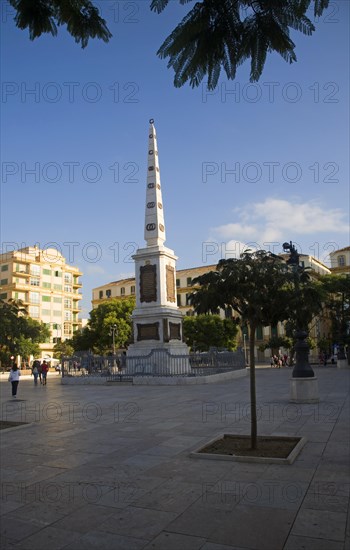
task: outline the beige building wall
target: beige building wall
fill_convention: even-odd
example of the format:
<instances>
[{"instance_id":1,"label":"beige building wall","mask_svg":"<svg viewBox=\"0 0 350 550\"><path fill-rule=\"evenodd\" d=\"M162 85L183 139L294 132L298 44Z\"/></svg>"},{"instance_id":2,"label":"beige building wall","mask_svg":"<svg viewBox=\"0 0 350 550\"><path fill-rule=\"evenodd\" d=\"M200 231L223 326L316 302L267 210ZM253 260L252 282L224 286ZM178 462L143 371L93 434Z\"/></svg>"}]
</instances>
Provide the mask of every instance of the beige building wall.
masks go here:
<instances>
[{"instance_id":1,"label":"beige building wall","mask_svg":"<svg viewBox=\"0 0 350 550\"><path fill-rule=\"evenodd\" d=\"M74 332L82 325L78 315L81 309L79 303L82 298L80 291L82 285L80 281L82 273L78 268L68 265L64 257L55 249L42 250L37 247L27 247L19 250L5 253L0 255L0 298L7 301L11 299L21 300L27 308L30 317L47 325L51 332L50 342L40 344L42 358L48 358L53 356L53 348L56 342L71 338Z\"/></svg>"}]
</instances>

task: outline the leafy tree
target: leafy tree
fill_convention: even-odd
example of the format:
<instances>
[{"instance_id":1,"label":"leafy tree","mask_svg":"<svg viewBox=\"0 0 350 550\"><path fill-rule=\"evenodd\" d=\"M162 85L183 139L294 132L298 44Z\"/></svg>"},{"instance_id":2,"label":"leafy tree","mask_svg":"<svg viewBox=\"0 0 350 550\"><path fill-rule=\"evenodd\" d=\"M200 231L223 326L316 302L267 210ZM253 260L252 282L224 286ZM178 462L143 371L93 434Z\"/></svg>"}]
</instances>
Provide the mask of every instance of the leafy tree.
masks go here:
<instances>
[{"instance_id":1,"label":"leafy tree","mask_svg":"<svg viewBox=\"0 0 350 550\"><path fill-rule=\"evenodd\" d=\"M112 36L104 19L100 17L98 8L89 0L9 0L9 3L15 8L16 14L14 19L17 27L21 29L28 29L30 39L33 40L45 33L50 33L55 37L58 31L58 27L62 25L66 25L68 31L75 40L76 43L80 43L83 49L86 47L90 38L98 38L107 43Z\"/></svg>"},{"instance_id":2,"label":"leafy tree","mask_svg":"<svg viewBox=\"0 0 350 550\"><path fill-rule=\"evenodd\" d=\"M325 288L321 281L315 278L312 274L310 268L303 268L299 266L292 266L292 279L286 289L287 298L286 313L286 317L288 320L286 324L286 334L289 338L294 336L295 331L302 330L308 332L308 328L311 323L323 308L326 295Z\"/></svg>"},{"instance_id":3,"label":"leafy tree","mask_svg":"<svg viewBox=\"0 0 350 550\"><path fill-rule=\"evenodd\" d=\"M157 52L160 58L169 58L168 64L175 72L174 85L179 88L188 81L192 87L198 86L205 76L208 75L208 89L214 89L217 85L222 68L228 79L235 79L237 67L250 58L251 65L250 80L257 81L261 76L268 53L277 52L287 63L296 62L295 45L290 36L290 31L297 31L309 36L314 32L315 28L308 15L312 6L314 17L320 17L329 4L329 0L203 0L195 3L193 7L165 40ZM68 31L83 48L88 44L89 39L96 37L108 42L112 35L108 29L105 20L99 16L98 8L89 0L8 0L16 10L15 23L21 29L29 29L29 35L32 40L44 33L50 33L56 37L58 26L66 25ZM168 4L170 0L151 0L150 9L160 14ZM194 0L178 0L183 5Z\"/></svg>"},{"instance_id":4,"label":"leafy tree","mask_svg":"<svg viewBox=\"0 0 350 550\"><path fill-rule=\"evenodd\" d=\"M74 335L71 342L75 351L86 350L90 349L94 352L102 354L112 351L112 342L111 329L115 324L117 328L115 335L115 344L116 348L121 348L126 347L130 340L132 329L131 314L135 306L135 299L131 298L123 300L111 299L101 304L90 312L90 319L86 327L79 333Z\"/></svg>"},{"instance_id":5,"label":"leafy tree","mask_svg":"<svg viewBox=\"0 0 350 550\"><path fill-rule=\"evenodd\" d=\"M36 355L39 350L38 344L46 340L51 333L44 323L41 323L29 317L26 309L22 301L12 299L8 301L0 300L0 359L2 363L9 364L11 355L20 355L26 359L31 355Z\"/></svg>"},{"instance_id":6,"label":"leafy tree","mask_svg":"<svg viewBox=\"0 0 350 550\"><path fill-rule=\"evenodd\" d=\"M277 354L279 349L282 348L289 349L292 347L293 343L292 339L287 337L282 337L274 336L269 339L266 343L261 346L261 351L265 350L270 349L272 354Z\"/></svg>"},{"instance_id":7,"label":"leafy tree","mask_svg":"<svg viewBox=\"0 0 350 550\"><path fill-rule=\"evenodd\" d=\"M314 15L319 17L328 6L330 0L204 0L196 3L192 9L166 39L157 53L162 58L169 58L168 65L175 71L174 86L180 87L188 81L192 87L198 86L206 74L208 78L208 89L214 89L217 85L221 70L224 70L228 79L235 79L237 67L248 59L252 60L250 76L251 81L257 81L261 76L268 53L277 52L289 63L296 62L295 45L290 36L291 29L309 36L316 29L307 15L310 5L314 5ZM152 0L151 9L159 13L167 6L170 0ZM181 5L186 3L190 0L180 0Z\"/></svg>"},{"instance_id":8,"label":"leafy tree","mask_svg":"<svg viewBox=\"0 0 350 550\"><path fill-rule=\"evenodd\" d=\"M60 360L62 355L67 356L72 356L74 352L74 348L71 342L71 340L64 340L66 341L61 341L56 343L54 347L54 352L53 357Z\"/></svg>"},{"instance_id":9,"label":"leafy tree","mask_svg":"<svg viewBox=\"0 0 350 550\"><path fill-rule=\"evenodd\" d=\"M232 319L221 319L219 315L203 315L185 317L183 323L183 329L186 342L192 350L207 351L211 347L226 348L230 350L237 348L235 339L238 330L237 325Z\"/></svg>"},{"instance_id":10,"label":"leafy tree","mask_svg":"<svg viewBox=\"0 0 350 550\"><path fill-rule=\"evenodd\" d=\"M332 325L332 336L333 342L338 344L339 346L338 358L345 358L344 351L344 346L349 346L350 342L350 283L349 285L350 278L342 275L327 275L321 278L321 282L327 294L327 297L325 303L325 307L329 314Z\"/></svg>"},{"instance_id":11,"label":"leafy tree","mask_svg":"<svg viewBox=\"0 0 350 550\"><path fill-rule=\"evenodd\" d=\"M257 423L255 369L255 335L258 325L273 325L286 318L286 308L288 296L286 287L293 277L287 264L279 257L266 251L258 251L253 253L247 252L242 253L239 259L234 258L220 261L217 267L217 271L207 273L195 279L193 283L201 286L191 294L191 301L197 312L214 310L219 307L223 308L230 306L240 315L242 323L249 327L250 375L251 421L251 446L254 450L257 446Z\"/></svg>"}]
</instances>

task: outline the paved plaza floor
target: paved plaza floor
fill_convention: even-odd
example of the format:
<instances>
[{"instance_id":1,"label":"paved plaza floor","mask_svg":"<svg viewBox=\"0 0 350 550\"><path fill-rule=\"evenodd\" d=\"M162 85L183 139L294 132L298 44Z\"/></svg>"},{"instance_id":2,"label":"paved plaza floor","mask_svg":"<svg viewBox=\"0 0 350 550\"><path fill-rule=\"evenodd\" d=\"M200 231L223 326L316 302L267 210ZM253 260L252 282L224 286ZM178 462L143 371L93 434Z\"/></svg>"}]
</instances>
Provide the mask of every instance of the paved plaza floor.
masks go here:
<instances>
[{"instance_id":1,"label":"paved plaza floor","mask_svg":"<svg viewBox=\"0 0 350 550\"><path fill-rule=\"evenodd\" d=\"M190 458L189 453L218 434L227 433L249 434L249 377L208 385L184 386L137 386L112 384L108 386L62 386L56 373L49 377L47 386L35 386L30 378L20 380L17 400L11 398L10 384L4 378L1 382L2 419L31 423L17 428L1 431L1 548L28 550L200 550L345 550L350 548L349 517L349 371L327 366L314 369L319 381L320 403L314 404L289 404L289 380L291 369L257 369L258 431L260 435L279 434L305 436L308 442L292 465L253 464Z\"/></svg>"}]
</instances>

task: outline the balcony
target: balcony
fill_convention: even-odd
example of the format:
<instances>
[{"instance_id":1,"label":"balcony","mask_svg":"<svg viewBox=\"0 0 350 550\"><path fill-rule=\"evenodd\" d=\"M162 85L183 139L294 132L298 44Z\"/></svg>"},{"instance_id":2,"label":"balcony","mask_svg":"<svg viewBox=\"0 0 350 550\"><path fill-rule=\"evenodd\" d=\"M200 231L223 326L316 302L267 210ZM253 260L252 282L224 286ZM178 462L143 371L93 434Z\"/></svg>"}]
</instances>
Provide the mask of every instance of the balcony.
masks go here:
<instances>
[{"instance_id":1,"label":"balcony","mask_svg":"<svg viewBox=\"0 0 350 550\"><path fill-rule=\"evenodd\" d=\"M29 270L16 270L18 269L14 266L13 272L13 276L22 276L29 277L30 275L30 274Z\"/></svg>"},{"instance_id":2,"label":"balcony","mask_svg":"<svg viewBox=\"0 0 350 550\"><path fill-rule=\"evenodd\" d=\"M76 288L80 288L82 287L82 283L81 283L77 281L73 281L72 284L72 286Z\"/></svg>"}]
</instances>

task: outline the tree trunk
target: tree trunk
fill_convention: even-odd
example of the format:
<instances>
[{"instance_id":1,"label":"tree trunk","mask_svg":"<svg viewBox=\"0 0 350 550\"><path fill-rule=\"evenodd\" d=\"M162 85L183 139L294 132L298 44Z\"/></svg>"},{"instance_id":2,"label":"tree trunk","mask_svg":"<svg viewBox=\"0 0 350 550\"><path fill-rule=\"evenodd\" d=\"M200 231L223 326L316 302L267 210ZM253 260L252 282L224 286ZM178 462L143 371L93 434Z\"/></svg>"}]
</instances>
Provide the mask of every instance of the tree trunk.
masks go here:
<instances>
[{"instance_id":1,"label":"tree trunk","mask_svg":"<svg viewBox=\"0 0 350 550\"><path fill-rule=\"evenodd\" d=\"M256 392L255 369L255 335L256 327L253 323L248 326L250 330L249 335L249 341L250 363L250 393L251 425L251 448L256 450L257 446L257 420L256 397Z\"/></svg>"}]
</instances>

